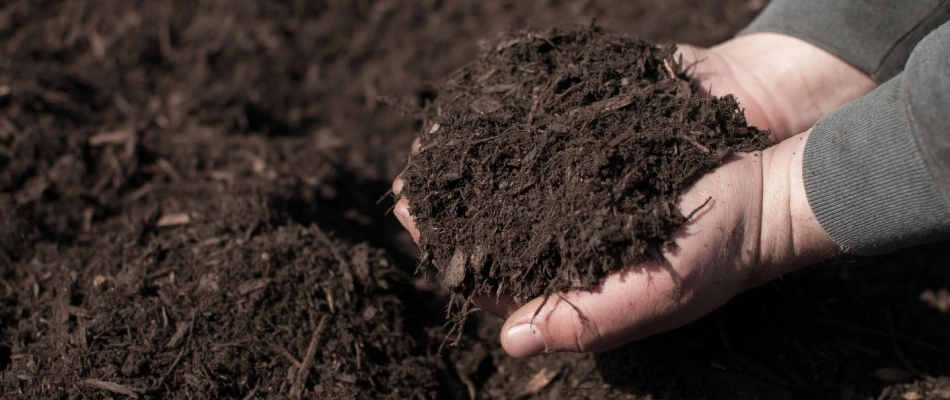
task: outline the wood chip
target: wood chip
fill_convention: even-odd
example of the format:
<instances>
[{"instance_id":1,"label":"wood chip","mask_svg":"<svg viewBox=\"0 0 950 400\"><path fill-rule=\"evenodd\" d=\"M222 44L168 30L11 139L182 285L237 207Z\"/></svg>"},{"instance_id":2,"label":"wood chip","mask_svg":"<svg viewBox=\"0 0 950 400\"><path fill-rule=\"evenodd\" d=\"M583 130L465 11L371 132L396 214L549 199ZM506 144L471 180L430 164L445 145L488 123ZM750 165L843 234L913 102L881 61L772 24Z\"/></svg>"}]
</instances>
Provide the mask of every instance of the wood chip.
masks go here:
<instances>
[{"instance_id":1,"label":"wood chip","mask_svg":"<svg viewBox=\"0 0 950 400\"><path fill-rule=\"evenodd\" d=\"M605 100L593 103L590 105L593 109L598 110L612 111L620 109L633 104L633 96L629 95L621 95Z\"/></svg>"},{"instance_id":2,"label":"wood chip","mask_svg":"<svg viewBox=\"0 0 950 400\"><path fill-rule=\"evenodd\" d=\"M545 368L543 368L537 372L531 380L527 383L522 391L522 396L533 395L538 393L545 387L552 382L552 380L558 375L557 371L552 371Z\"/></svg>"},{"instance_id":3,"label":"wood chip","mask_svg":"<svg viewBox=\"0 0 950 400\"><path fill-rule=\"evenodd\" d=\"M477 99L470 104L470 107L474 112L482 114L488 114L502 108L502 104L498 101L490 97L484 96Z\"/></svg>"},{"instance_id":4,"label":"wood chip","mask_svg":"<svg viewBox=\"0 0 950 400\"><path fill-rule=\"evenodd\" d=\"M489 79L498 70L494 69L491 69L482 75L476 78L477 83L483 83Z\"/></svg>"},{"instance_id":5,"label":"wood chip","mask_svg":"<svg viewBox=\"0 0 950 400\"><path fill-rule=\"evenodd\" d=\"M97 134L89 138L88 143L93 146L98 146L110 144L123 144L132 138L133 133L132 130L127 129L121 130Z\"/></svg>"},{"instance_id":6,"label":"wood chip","mask_svg":"<svg viewBox=\"0 0 950 400\"><path fill-rule=\"evenodd\" d=\"M189 320L183 321L178 322L175 333L173 335L165 345L166 348L176 348L180 344L182 340L190 330L192 325L192 321L190 318Z\"/></svg>"},{"instance_id":7,"label":"wood chip","mask_svg":"<svg viewBox=\"0 0 950 400\"><path fill-rule=\"evenodd\" d=\"M666 72L670 75L670 79L676 77L676 74L669 61L670 60L664 59L663 62L664 68L665 66Z\"/></svg>"},{"instance_id":8,"label":"wood chip","mask_svg":"<svg viewBox=\"0 0 950 400\"><path fill-rule=\"evenodd\" d=\"M144 394L145 390L132 387L111 382L103 381L95 379L87 379L80 382L82 384L86 386L108 391L117 394L125 395L135 399L139 398L138 394Z\"/></svg>"},{"instance_id":9,"label":"wood chip","mask_svg":"<svg viewBox=\"0 0 950 400\"><path fill-rule=\"evenodd\" d=\"M622 95L596 102L567 111L569 115L575 115L583 113L589 110L596 111L613 111L618 110L633 104L634 95Z\"/></svg>"},{"instance_id":10,"label":"wood chip","mask_svg":"<svg viewBox=\"0 0 950 400\"><path fill-rule=\"evenodd\" d=\"M498 85L487 86L482 89L482 92L486 94L501 93L508 92L518 86L514 84L502 84Z\"/></svg>"},{"instance_id":11,"label":"wood chip","mask_svg":"<svg viewBox=\"0 0 950 400\"><path fill-rule=\"evenodd\" d=\"M185 213L162 215L156 223L156 227L166 227L184 225L190 223L190 216Z\"/></svg>"},{"instance_id":12,"label":"wood chip","mask_svg":"<svg viewBox=\"0 0 950 400\"><path fill-rule=\"evenodd\" d=\"M474 270L480 270L484 267L487 260L487 252L483 246L476 246L475 250L470 257L469 262Z\"/></svg>"},{"instance_id":13,"label":"wood chip","mask_svg":"<svg viewBox=\"0 0 950 400\"><path fill-rule=\"evenodd\" d=\"M444 287L454 287L460 284L464 280L467 261L467 255L461 250L457 248L447 268L443 269L441 272L442 281L441 282Z\"/></svg>"},{"instance_id":14,"label":"wood chip","mask_svg":"<svg viewBox=\"0 0 950 400\"><path fill-rule=\"evenodd\" d=\"M895 369L883 368L877 370L873 372L874 377L882 381L887 382L901 382L909 380L913 378L915 374L907 371Z\"/></svg>"},{"instance_id":15,"label":"wood chip","mask_svg":"<svg viewBox=\"0 0 950 400\"><path fill-rule=\"evenodd\" d=\"M271 280L268 278L262 278L245 282L239 285L237 289L240 294L243 295L265 288L269 284Z\"/></svg>"},{"instance_id":16,"label":"wood chip","mask_svg":"<svg viewBox=\"0 0 950 400\"><path fill-rule=\"evenodd\" d=\"M71 315L73 315L79 317L87 317L88 315L88 311L83 308L76 306L75 306L70 305L66 307L67 312Z\"/></svg>"}]
</instances>

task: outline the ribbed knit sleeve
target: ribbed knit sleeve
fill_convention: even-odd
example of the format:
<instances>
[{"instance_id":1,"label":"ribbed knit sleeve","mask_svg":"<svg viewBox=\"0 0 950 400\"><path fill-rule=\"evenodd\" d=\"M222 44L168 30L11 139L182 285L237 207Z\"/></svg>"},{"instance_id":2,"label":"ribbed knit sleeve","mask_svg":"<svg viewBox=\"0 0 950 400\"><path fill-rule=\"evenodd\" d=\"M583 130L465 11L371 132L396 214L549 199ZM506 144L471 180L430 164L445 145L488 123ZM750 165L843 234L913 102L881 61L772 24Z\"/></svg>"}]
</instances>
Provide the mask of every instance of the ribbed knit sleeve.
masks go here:
<instances>
[{"instance_id":1,"label":"ribbed knit sleeve","mask_svg":"<svg viewBox=\"0 0 950 400\"><path fill-rule=\"evenodd\" d=\"M763 11L740 35L758 32L782 33L805 40L834 54L867 72L878 82L885 82L901 72L909 56L919 41L932 31L950 19L950 0L773 0Z\"/></svg>"},{"instance_id":2,"label":"ribbed knit sleeve","mask_svg":"<svg viewBox=\"0 0 950 400\"><path fill-rule=\"evenodd\" d=\"M950 24L945 24L922 40L910 56L902 73L865 96L828 114L816 124L806 145L803 170L808 201L822 226L843 250L857 254L876 254L911 245L950 238Z\"/></svg>"}]
</instances>

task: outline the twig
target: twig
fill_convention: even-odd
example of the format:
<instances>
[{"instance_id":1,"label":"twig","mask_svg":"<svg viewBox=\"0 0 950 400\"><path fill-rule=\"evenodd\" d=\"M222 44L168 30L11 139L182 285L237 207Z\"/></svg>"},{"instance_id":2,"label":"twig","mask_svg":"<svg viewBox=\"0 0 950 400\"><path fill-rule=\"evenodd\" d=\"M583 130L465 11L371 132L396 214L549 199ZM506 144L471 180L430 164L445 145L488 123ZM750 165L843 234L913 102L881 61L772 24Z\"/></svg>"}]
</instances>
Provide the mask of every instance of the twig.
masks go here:
<instances>
[{"instance_id":1,"label":"twig","mask_svg":"<svg viewBox=\"0 0 950 400\"><path fill-rule=\"evenodd\" d=\"M333 256L340 265L345 278L349 285L348 289L352 290L353 278L351 268L347 260L342 256L337 247L323 231L318 225L313 225L314 229L313 230L319 240L323 242L328 248Z\"/></svg>"},{"instance_id":2,"label":"twig","mask_svg":"<svg viewBox=\"0 0 950 400\"><path fill-rule=\"evenodd\" d=\"M530 126L533 122L534 116L541 98L545 93L550 85L550 81L548 84L544 86L542 90L539 93L537 87L534 88L533 93L533 102L528 115L527 120L527 125Z\"/></svg>"},{"instance_id":3,"label":"twig","mask_svg":"<svg viewBox=\"0 0 950 400\"><path fill-rule=\"evenodd\" d=\"M685 135L680 135L680 138L685 141L693 145L706 154L710 154L711 150L694 139L684 134Z\"/></svg>"},{"instance_id":4,"label":"twig","mask_svg":"<svg viewBox=\"0 0 950 400\"><path fill-rule=\"evenodd\" d=\"M671 65L668 59L663 59L663 64L667 73L669 74L671 79L677 77L677 75Z\"/></svg>"},{"instance_id":5,"label":"twig","mask_svg":"<svg viewBox=\"0 0 950 400\"><path fill-rule=\"evenodd\" d=\"M701 205L697 207L689 213L686 217L687 221L691 219L697 213L702 209L707 206L712 199L710 195Z\"/></svg>"},{"instance_id":6,"label":"twig","mask_svg":"<svg viewBox=\"0 0 950 400\"><path fill-rule=\"evenodd\" d=\"M95 379L88 379L81 381L83 385L99 389L108 391L113 393L125 395L135 399L139 398L138 394L146 392L143 390L111 382L103 381Z\"/></svg>"},{"instance_id":7,"label":"twig","mask_svg":"<svg viewBox=\"0 0 950 400\"><path fill-rule=\"evenodd\" d=\"M133 135L133 130L125 129L115 131L97 134L87 139L90 146L97 146L115 144L121 144L126 142L131 139Z\"/></svg>"},{"instance_id":8,"label":"twig","mask_svg":"<svg viewBox=\"0 0 950 400\"><path fill-rule=\"evenodd\" d=\"M275 344L275 348L279 354L280 354L290 362L296 369L300 370L303 364L285 348L279 344Z\"/></svg>"},{"instance_id":9,"label":"twig","mask_svg":"<svg viewBox=\"0 0 950 400\"><path fill-rule=\"evenodd\" d=\"M466 387L468 392L469 398L471 400L477 400L477 390L474 383L468 375L464 373L458 363L454 363L455 370L459 378Z\"/></svg>"},{"instance_id":10,"label":"twig","mask_svg":"<svg viewBox=\"0 0 950 400\"><path fill-rule=\"evenodd\" d=\"M161 227L168 227L188 224L191 220L189 214L183 213L174 214L162 215L158 220L154 226Z\"/></svg>"},{"instance_id":11,"label":"twig","mask_svg":"<svg viewBox=\"0 0 950 400\"><path fill-rule=\"evenodd\" d=\"M321 319L317 327L313 332L312 337L305 356L301 364L301 368L298 372L296 379L290 390L290 397L296 399L300 399L304 389L304 385L309 375L310 370L314 363L314 359L321 334L326 324L329 315L324 315Z\"/></svg>"},{"instance_id":12,"label":"twig","mask_svg":"<svg viewBox=\"0 0 950 400\"><path fill-rule=\"evenodd\" d=\"M157 384L153 387L156 389L163 385L166 379L169 375L175 368L181 360L184 354L188 347L183 347L172 364L161 376Z\"/></svg>"},{"instance_id":13,"label":"twig","mask_svg":"<svg viewBox=\"0 0 950 400\"><path fill-rule=\"evenodd\" d=\"M551 294L545 294L541 304L538 307L535 311L532 316L531 323L533 324L534 319L538 316L543 308L547 303L551 296Z\"/></svg>"},{"instance_id":14,"label":"twig","mask_svg":"<svg viewBox=\"0 0 950 400\"><path fill-rule=\"evenodd\" d=\"M253 399L260 387L260 382L258 382L258 383L247 395L243 397L243 400L248 400Z\"/></svg>"}]
</instances>

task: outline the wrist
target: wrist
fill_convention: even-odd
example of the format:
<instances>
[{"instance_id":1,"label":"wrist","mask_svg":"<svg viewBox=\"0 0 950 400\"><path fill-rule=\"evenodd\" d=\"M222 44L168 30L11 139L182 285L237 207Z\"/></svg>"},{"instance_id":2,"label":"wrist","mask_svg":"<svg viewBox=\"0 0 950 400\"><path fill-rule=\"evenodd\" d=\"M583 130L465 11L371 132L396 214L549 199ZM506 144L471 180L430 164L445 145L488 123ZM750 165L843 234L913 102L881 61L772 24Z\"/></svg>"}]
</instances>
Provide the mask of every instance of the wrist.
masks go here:
<instances>
[{"instance_id":1,"label":"wrist","mask_svg":"<svg viewBox=\"0 0 950 400\"><path fill-rule=\"evenodd\" d=\"M805 189L802 169L805 146L811 131L808 130L762 152L763 172L762 221L760 233L760 253L759 265L766 267L762 282L803 267L841 254L841 250L821 226L810 206Z\"/></svg>"}]
</instances>

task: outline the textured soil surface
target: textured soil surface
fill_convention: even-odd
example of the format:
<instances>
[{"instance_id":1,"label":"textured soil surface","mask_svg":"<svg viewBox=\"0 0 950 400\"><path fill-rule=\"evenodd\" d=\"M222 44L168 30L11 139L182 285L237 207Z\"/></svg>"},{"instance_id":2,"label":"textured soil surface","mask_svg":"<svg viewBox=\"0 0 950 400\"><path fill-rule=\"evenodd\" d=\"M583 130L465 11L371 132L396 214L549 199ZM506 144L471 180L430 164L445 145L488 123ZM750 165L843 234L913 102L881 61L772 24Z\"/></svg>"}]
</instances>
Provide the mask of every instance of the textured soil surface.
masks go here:
<instances>
[{"instance_id":1,"label":"textured soil surface","mask_svg":"<svg viewBox=\"0 0 950 400\"><path fill-rule=\"evenodd\" d=\"M423 261L440 261L442 284L459 293L496 293L500 289L520 302L566 290L590 288L625 265L655 259L671 234L687 220L675 207L682 191L703 173L713 169L733 153L762 150L770 144L765 132L750 128L733 97L717 98L701 95L684 74L674 56L675 45L659 46L592 26L572 26L546 30L510 32L484 46L476 61L450 75L426 109L419 151L411 157L405 176L409 208L421 233L419 242Z\"/></svg>"},{"instance_id":2,"label":"textured soil surface","mask_svg":"<svg viewBox=\"0 0 950 400\"><path fill-rule=\"evenodd\" d=\"M381 105L379 96L425 104L441 79L477 57L480 40L492 40L504 30L590 22L650 40L713 44L732 35L760 11L765 2L744 0L606 1L244 1L12 0L0 2L0 392L3 399L205 399L360 398L521 399L776 398L890 399L945 398L950 384L950 255L942 243L879 257L818 266L744 294L712 315L686 327L603 354L567 354L513 360L504 355L497 338L500 321L478 313L466 326L459 346L437 351L444 339L446 292L414 274L418 253L381 198L405 164L410 143L423 128L399 108Z\"/></svg>"}]
</instances>

